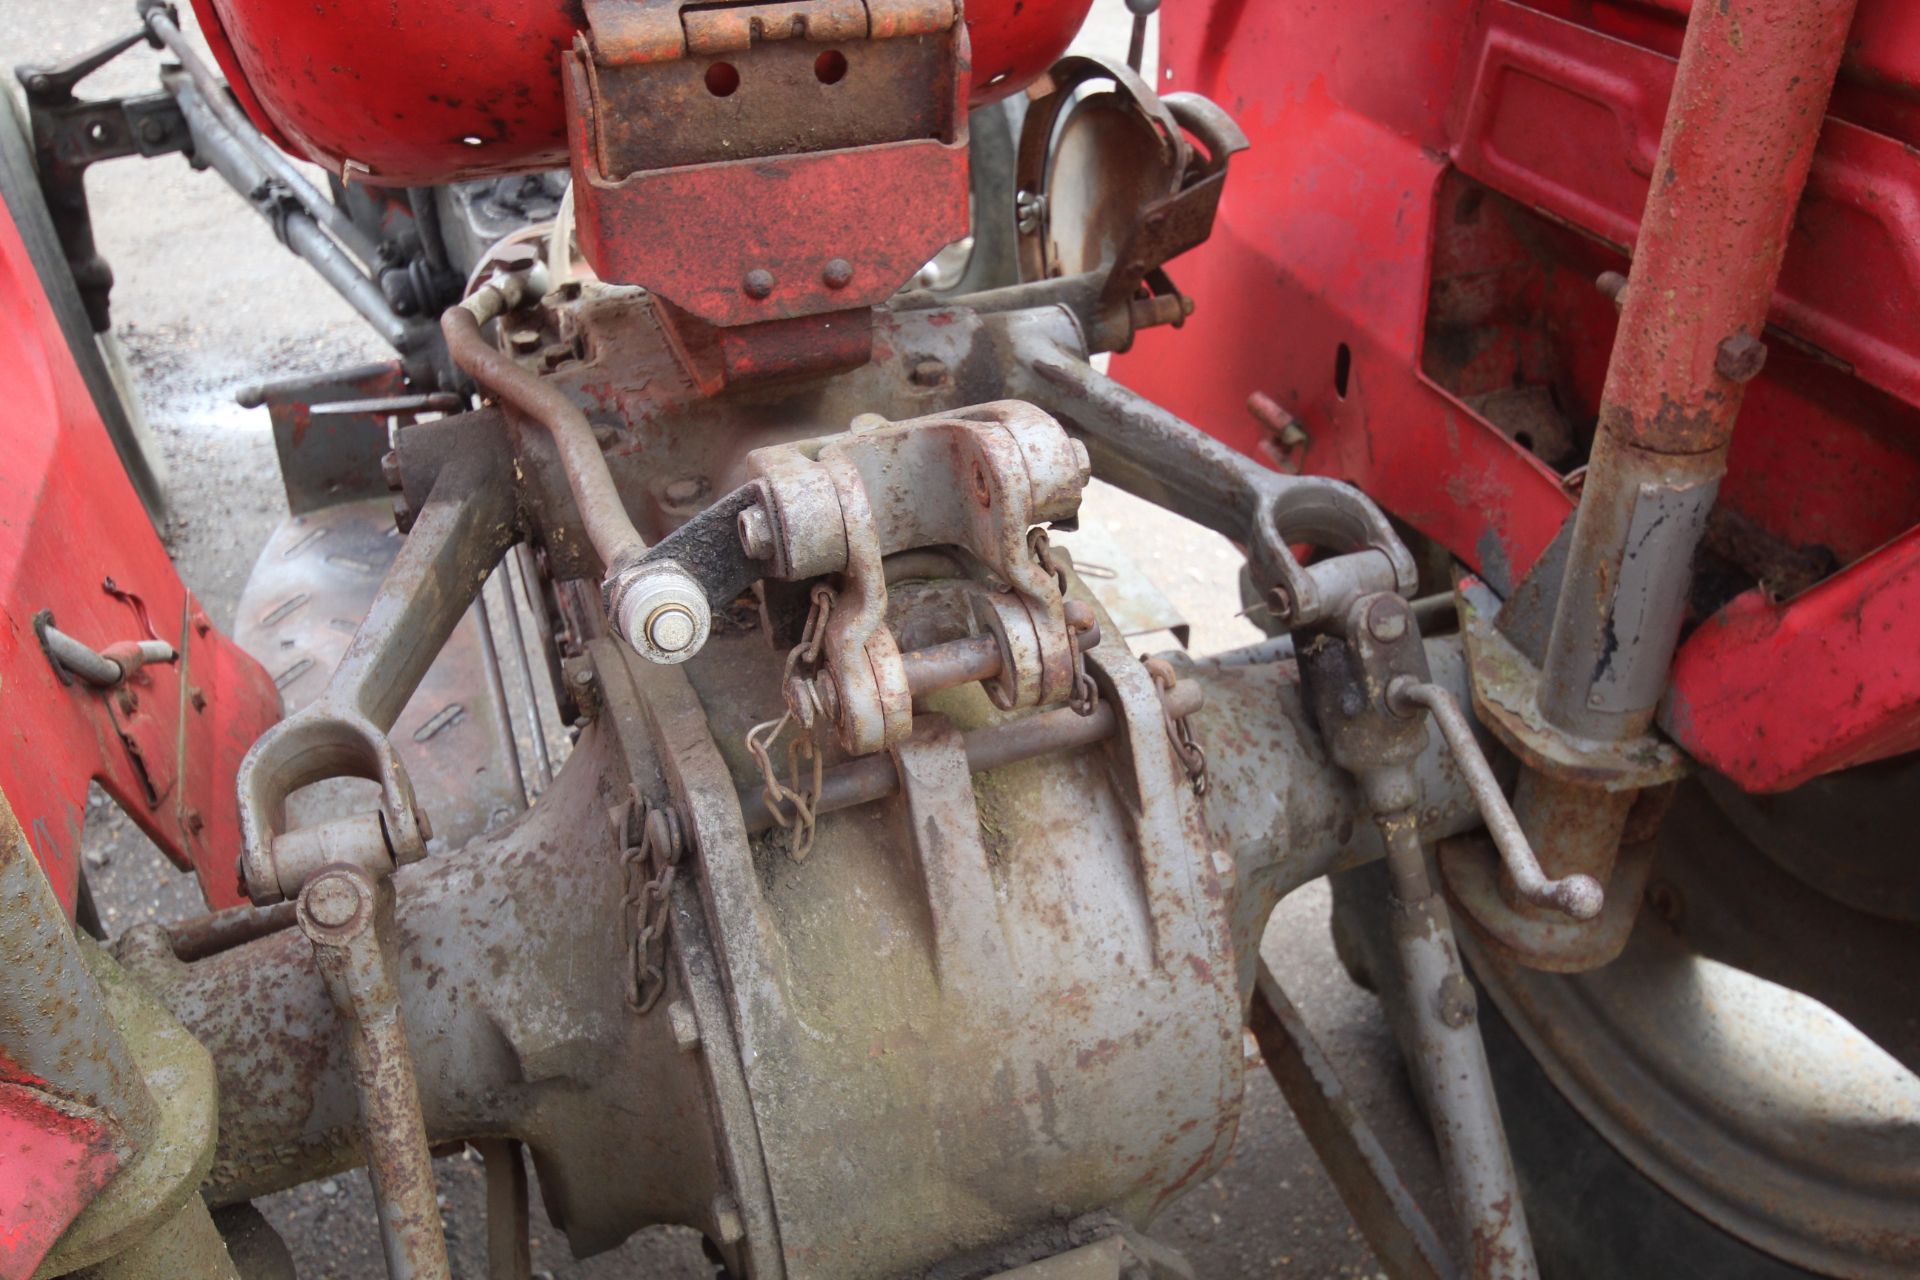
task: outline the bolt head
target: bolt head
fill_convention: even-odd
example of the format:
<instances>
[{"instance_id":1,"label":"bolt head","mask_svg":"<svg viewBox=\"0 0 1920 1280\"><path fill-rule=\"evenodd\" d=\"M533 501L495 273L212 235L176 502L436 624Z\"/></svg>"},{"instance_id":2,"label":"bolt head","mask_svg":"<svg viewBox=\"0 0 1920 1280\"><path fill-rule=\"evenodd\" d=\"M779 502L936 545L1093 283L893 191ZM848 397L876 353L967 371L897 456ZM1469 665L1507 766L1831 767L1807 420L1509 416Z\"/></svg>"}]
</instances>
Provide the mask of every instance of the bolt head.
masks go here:
<instances>
[{"instance_id":1,"label":"bolt head","mask_svg":"<svg viewBox=\"0 0 1920 1280\"><path fill-rule=\"evenodd\" d=\"M852 281L853 269L850 263L843 258L834 258L824 265L821 278L828 289L838 290L844 288Z\"/></svg>"},{"instance_id":2,"label":"bolt head","mask_svg":"<svg viewBox=\"0 0 1920 1280\"><path fill-rule=\"evenodd\" d=\"M743 281L743 290L748 297L755 299L764 299L770 296L775 286L775 278L771 272L763 268L755 268L747 273Z\"/></svg>"},{"instance_id":3,"label":"bolt head","mask_svg":"<svg viewBox=\"0 0 1920 1280\"><path fill-rule=\"evenodd\" d=\"M676 563L669 561L627 570L623 576L607 585L618 633L641 655L654 663L673 664L692 658L704 644L710 627L710 610L702 588Z\"/></svg>"},{"instance_id":4,"label":"bolt head","mask_svg":"<svg viewBox=\"0 0 1920 1280\"><path fill-rule=\"evenodd\" d=\"M1373 639L1384 644L1396 643L1407 635L1409 623L1408 612L1403 602L1394 597L1383 597L1373 603L1368 612L1368 630Z\"/></svg>"},{"instance_id":5,"label":"bolt head","mask_svg":"<svg viewBox=\"0 0 1920 1280\"><path fill-rule=\"evenodd\" d=\"M338 873L320 875L309 884L302 897L307 914L317 923L328 928L340 928L351 924L362 908L362 899L358 887L350 876Z\"/></svg>"},{"instance_id":6,"label":"bolt head","mask_svg":"<svg viewBox=\"0 0 1920 1280\"><path fill-rule=\"evenodd\" d=\"M737 532L743 552L750 560L768 560L772 558L776 550L770 515L763 505L755 505L742 510L737 519Z\"/></svg>"},{"instance_id":7,"label":"bolt head","mask_svg":"<svg viewBox=\"0 0 1920 1280\"><path fill-rule=\"evenodd\" d=\"M943 383L947 376L947 368L943 362L933 357L917 361L911 372L911 381L916 385L924 387L934 387Z\"/></svg>"},{"instance_id":8,"label":"bolt head","mask_svg":"<svg viewBox=\"0 0 1920 1280\"><path fill-rule=\"evenodd\" d=\"M647 637L654 646L667 653L680 653L691 644L698 630L697 619L685 605L678 603L668 603L654 610L647 620Z\"/></svg>"},{"instance_id":9,"label":"bolt head","mask_svg":"<svg viewBox=\"0 0 1920 1280\"><path fill-rule=\"evenodd\" d=\"M1767 357L1767 348L1763 341L1749 334L1734 334L1723 340L1717 348L1715 370L1728 380L1742 384L1751 380L1763 370Z\"/></svg>"}]
</instances>

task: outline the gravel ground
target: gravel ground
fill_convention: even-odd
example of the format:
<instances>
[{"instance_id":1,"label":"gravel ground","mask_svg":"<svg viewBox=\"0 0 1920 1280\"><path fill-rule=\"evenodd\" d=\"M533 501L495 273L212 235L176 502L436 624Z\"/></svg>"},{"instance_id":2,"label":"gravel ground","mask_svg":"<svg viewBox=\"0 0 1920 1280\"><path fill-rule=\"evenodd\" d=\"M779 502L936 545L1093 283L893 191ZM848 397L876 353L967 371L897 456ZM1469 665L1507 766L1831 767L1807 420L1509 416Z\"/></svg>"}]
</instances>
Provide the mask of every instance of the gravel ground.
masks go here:
<instances>
[{"instance_id":1,"label":"gravel ground","mask_svg":"<svg viewBox=\"0 0 1920 1280\"><path fill-rule=\"evenodd\" d=\"M140 380L145 408L170 469L175 513L167 535L183 576L222 626L228 626L257 550L285 513L265 414L236 408L231 392L242 383L339 367L385 355L365 327L276 243L266 228L215 178L170 159L120 161L94 170L90 183L99 241L116 271L115 330ZM1227 1166L1161 1217L1154 1233L1185 1253L1204 1278L1376 1276L1378 1268L1264 1071L1250 1070L1239 1140ZM1328 942L1326 887L1316 884L1289 899L1275 915L1263 948L1423 1201L1435 1208L1438 1188L1432 1158L1377 1005L1347 980ZM1192 623L1194 649L1205 652L1245 643L1257 633L1235 614L1239 558L1224 541L1110 489L1089 498L1088 517L1106 524ZM358 1172L272 1197L260 1206L290 1245L305 1280L376 1276L382 1271L367 1180ZM97 796L89 810L87 864L110 929L192 914L201 908L190 878L174 873L110 803ZM131 0L7 0L0 8L0 66L71 56L131 27ZM707 1277L696 1237L684 1229L647 1231L610 1254L576 1262L540 1213L536 1201L535 1266L555 1277ZM456 1276L484 1276L484 1213L479 1162L455 1156L438 1167ZM152 89L155 56L138 50L88 83L95 95ZM1123 51L1127 17L1118 0L1100 0L1082 42Z\"/></svg>"}]
</instances>

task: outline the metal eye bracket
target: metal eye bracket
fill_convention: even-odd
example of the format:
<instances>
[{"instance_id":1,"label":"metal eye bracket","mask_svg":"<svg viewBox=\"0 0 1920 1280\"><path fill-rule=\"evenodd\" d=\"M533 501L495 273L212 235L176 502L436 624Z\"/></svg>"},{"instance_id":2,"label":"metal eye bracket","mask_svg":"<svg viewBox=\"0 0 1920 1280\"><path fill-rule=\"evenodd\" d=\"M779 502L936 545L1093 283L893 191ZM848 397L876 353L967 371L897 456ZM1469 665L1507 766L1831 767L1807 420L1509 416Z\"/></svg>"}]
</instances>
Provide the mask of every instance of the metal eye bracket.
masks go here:
<instances>
[{"instance_id":1,"label":"metal eye bracket","mask_svg":"<svg viewBox=\"0 0 1920 1280\"><path fill-rule=\"evenodd\" d=\"M1089 475L1088 452L1045 413L1019 401L999 401L950 413L756 451L748 457L760 500L735 518L743 547L758 554L762 576L796 581L838 574L813 687L847 752L859 755L879 750L911 734L914 680L885 619L888 599L882 560L897 551L954 546L969 554L999 585L977 596L977 629L996 640L1000 660L986 685L1003 710L1065 702L1073 697L1078 663L1066 602L1055 575L1037 559L1027 534L1034 525L1073 518ZM814 706L795 707L802 722L810 722Z\"/></svg>"},{"instance_id":2,"label":"metal eye bracket","mask_svg":"<svg viewBox=\"0 0 1920 1280\"><path fill-rule=\"evenodd\" d=\"M242 844L239 875L249 896L261 906L292 898L321 867L344 862L377 877L424 856L431 829L387 734L488 575L517 535L504 455L494 450L473 450L444 469L321 698L263 734L237 770ZM291 831L285 829L287 798L306 786L343 776L371 779L382 788L377 810Z\"/></svg>"}]
</instances>

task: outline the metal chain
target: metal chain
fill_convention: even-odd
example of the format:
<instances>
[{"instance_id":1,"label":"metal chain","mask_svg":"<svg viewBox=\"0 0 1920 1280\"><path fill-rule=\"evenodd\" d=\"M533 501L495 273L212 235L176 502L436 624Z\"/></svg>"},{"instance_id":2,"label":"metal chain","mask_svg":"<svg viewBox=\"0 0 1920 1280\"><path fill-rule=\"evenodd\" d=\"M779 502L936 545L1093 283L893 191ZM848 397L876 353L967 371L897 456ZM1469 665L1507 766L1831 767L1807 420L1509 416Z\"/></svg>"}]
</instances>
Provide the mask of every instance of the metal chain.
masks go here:
<instances>
[{"instance_id":1,"label":"metal chain","mask_svg":"<svg viewBox=\"0 0 1920 1280\"><path fill-rule=\"evenodd\" d=\"M628 923L630 957L626 998L629 1006L641 1015L650 1011L666 988L666 942L670 924L670 894L679 869L684 843L679 814L669 805L653 805L636 797L631 797L620 822L623 871L629 888L623 899L623 910Z\"/></svg>"},{"instance_id":2,"label":"metal chain","mask_svg":"<svg viewBox=\"0 0 1920 1280\"><path fill-rule=\"evenodd\" d=\"M827 620L833 616L833 588L816 581L799 643L788 651L783 684L791 693L789 709L777 720L765 720L747 731L747 752L758 766L769 815L792 837L786 853L796 862L805 862L813 849L814 804L818 801L825 763L813 741L814 713L820 705L813 683L827 639ZM773 766L772 747L795 718L793 707L799 707L800 727L787 744L787 775L791 783L782 783ZM800 761L811 760L814 774L810 786L800 784Z\"/></svg>"},{"instance_id":3,"label":"metal chain","mask_svg":"<svg viewBox=\"0 0 1920 1280\"><path fill-rule=\"evenodd\" d=\"M1081 644L1081 633L1069 624L1066 629L1073 666L1073 681L1068 703L1069 707L1081 716L1091 716L1099 705L1099 688L1088 672ZM1068 593L1068 576L1055 559L1047 530L1044 526L1036 526L1028 532L1028 546L1040 566L1054 578L1063 603Z\"/></svg>"},{"instance_id":4,"label":"metal chain","mask_svg":"<svg viewBox=\"0 0 1920 1280\"><path fill-rule=\"evenodd\" d=\"M811 731L818 702L813 683L821 659L827 628L834 604L834 593L826 583L815 583L810 594L810 607L800 640L788 653L784 665L782 687L794 694L789 700L791 706L797 706L803 727ZM795 690L796 680L803 686ZM803 666L807 669L803 675L799 669Z\"/></svg>"},{"instance_id":5,"label":"metal chain","mask_svg":"<svg viewBox=\"0 0 1920 1280\"><path fill-rule=\"evenodd\" d=\"M777 719L756 724L746 735L745 746L761 771L764 797L770 815L775 823L790 834L789 857L800 863L809 856L813 845L816 819L815 806L822 787L824 767L823 757L805 730L796 731L787 748L790 784L780 782L773 765L769 750L795 717L789 710ZM801 786L800 763L803 758L811 759L811 781L806 787Z\"/></svg>"},{"instance_id":6,"label":"metal chain","mask_svg":"<svg viewBox=\"0 0 1920 1280\"><path fill-rule=\"evenodd\" d=\"M1188 717L1177 717L1165 709L1165 696L1177 682L1177 676L1172 666L1163 660L1155 658L1146 660L1145 665L1157 689L1162 696L1163 716L1168 737L1191 782L1196 796L1204 796L1210 788L1206 754L1195 739Z\"/></svg>"}]
</instances>

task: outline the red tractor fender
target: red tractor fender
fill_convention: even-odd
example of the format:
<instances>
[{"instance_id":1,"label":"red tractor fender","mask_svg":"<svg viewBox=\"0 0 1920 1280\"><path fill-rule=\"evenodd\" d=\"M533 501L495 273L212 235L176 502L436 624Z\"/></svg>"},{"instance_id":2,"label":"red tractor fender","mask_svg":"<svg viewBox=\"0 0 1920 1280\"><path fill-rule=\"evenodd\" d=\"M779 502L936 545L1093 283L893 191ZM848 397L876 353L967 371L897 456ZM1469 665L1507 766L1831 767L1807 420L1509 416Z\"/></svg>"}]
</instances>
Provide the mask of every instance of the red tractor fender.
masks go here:
<instances>
[{"instance_id":1,"label":"red tractor fender","mask_svg":"<svg viewBox=\"0 0 1920 1280\"><path fill-rule=\"evenodd\" d=\"M0 205L0 319L10 338L0 345L0 403L7 411L0 454L0 699L5 721L0 747L0 787L69 916L76 902L81 838L89 783L97 781L174 863L195 873L211 908L243 903L234 869L240 846L234 772L254 740L280 716L280 696L265 669L216 629L180 578L129 480L69 348L12 211ZM157 639L176 648L176 662L145 665L111 691L64 678L41 647L36 615L98 651L118 642Z\"/></svg>"}]
</instances>

